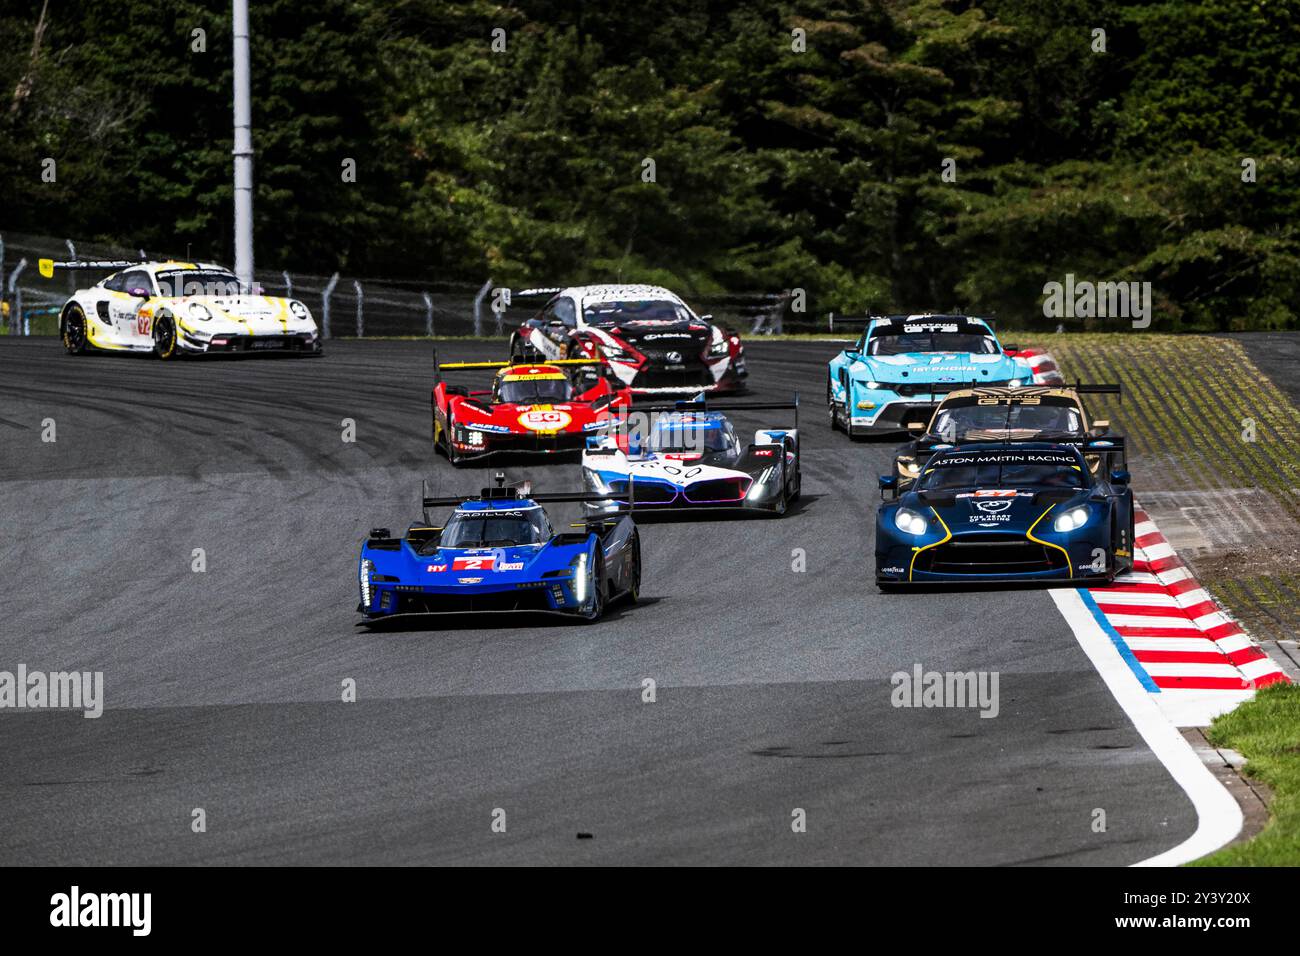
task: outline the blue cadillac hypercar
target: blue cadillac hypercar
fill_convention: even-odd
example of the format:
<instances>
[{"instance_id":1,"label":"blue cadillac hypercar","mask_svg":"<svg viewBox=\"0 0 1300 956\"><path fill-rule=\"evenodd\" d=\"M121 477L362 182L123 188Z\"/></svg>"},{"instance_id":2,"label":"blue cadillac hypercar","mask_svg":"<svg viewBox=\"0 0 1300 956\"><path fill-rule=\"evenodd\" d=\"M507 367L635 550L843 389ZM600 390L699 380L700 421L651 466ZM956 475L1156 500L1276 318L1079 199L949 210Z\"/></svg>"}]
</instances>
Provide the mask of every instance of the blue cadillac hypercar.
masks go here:
<instances>
[{"instance_id":1,"label":"blue cadillac hypercar","mask_svg":"<svg viewBox=\"0 0 1300 956\"><path fill-rule=\"evenodd\" d=\"M872 317L858 341L829 362L827 392L831 428L843 428L851 438L906 430L911 422L928 422L934 406L951 390L983 386L1015 387L1034 383L1034 371L1025 360L1008 356L986 320L968 315L923 315Z\"/></svg>"},{"instance_id":2,"label":"blue cadillac hypercar","mask_svg":"<svg viewBox=\"0 0 1300 956\"><path fill-rule=\"evenodd\" d=\"M504 476L497 475L498 485L472 497L424 498L424 523L412 525L403 537L394 537L384 527L373 530L363 545L358 568L362 625L402 615L485 612L526 612L558 614L593 623L614 600L638 601L641 579L640 534L627 512L588 517L577 531L556 532L541 504L556 502L589 503L603 499L580 493L528 495L513 487L503 487ZM430 508L454 508L444 525L435 527L429 520Z\"/></svg>"},{"instance_id":3,"label":"blue cadillac hypercar","mask_svg":"<svg viewBox=\"0 0 1300 956\"><path fill-rule=\"evenodd\" d=\"M876 526L876 580L883 591L909 584L945 582L1107 581L1132 568L1134 512L1128 472L1102 469L1093 475L1079 447L1047 443L969 444L935 454L906 492L899 494L897 475L880 476L881 499Z\"/></svg>"}]
</instances>

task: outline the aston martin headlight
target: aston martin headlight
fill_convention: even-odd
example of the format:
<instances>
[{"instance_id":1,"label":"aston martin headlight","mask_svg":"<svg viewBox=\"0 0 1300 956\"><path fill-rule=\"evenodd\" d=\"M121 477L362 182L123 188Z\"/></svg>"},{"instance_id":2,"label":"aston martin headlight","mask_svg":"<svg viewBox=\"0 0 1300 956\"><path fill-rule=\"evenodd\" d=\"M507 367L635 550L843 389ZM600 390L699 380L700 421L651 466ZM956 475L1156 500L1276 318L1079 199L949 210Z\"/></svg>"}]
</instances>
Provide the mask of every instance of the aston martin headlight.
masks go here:
<instances>
[{"instance_id":1,"label":"aston martin headlight","mask_svg":"<svg viewBox=\"0 0 1300 956\"><path fill-rule=\"evenodd\" d=\"M197 302L191 302L188 306L188 316L193 319L201 321L209 321L213 317L211 312L204 304Z\"/></svg>"},{"instance_id":2,"label":"aston martin headlight","mask_svg":"<svg viewBox=\"0 0 1300 956\"><path fill-rule=\"evenodd\" d=\"M365 559L360 563L359 574L359 582L361 603L363 607L369 607L371 603L372 597L371 576L374 572L375 567L372 561Z\"/></svg>"},{"instance_id":3,"label":"aston martin headlight","mask_svg":"<svg viewBox=\"0 0 1300 956\"><path fill-rule=\"evenodd\" d=\"M896 527L905 533L918 536L924 534L928 527L928 523L924 516L914 510L904 507L900 507L895 514L894 522Z\"/></svg>"},{"instance_id":4,"label":"aston martin headlight","mask_svg":"<svg viewBox=\"0 0 1300 956\"><path fill-rule=\"evenodd\" d=\"M1086 524L1089 516L1089 510L1085 507L1080 506L1065 512L1056 518L1053 524L1053 528L1056 532L1063 533L1074 531Z\"/></svg>"}]
</instances>

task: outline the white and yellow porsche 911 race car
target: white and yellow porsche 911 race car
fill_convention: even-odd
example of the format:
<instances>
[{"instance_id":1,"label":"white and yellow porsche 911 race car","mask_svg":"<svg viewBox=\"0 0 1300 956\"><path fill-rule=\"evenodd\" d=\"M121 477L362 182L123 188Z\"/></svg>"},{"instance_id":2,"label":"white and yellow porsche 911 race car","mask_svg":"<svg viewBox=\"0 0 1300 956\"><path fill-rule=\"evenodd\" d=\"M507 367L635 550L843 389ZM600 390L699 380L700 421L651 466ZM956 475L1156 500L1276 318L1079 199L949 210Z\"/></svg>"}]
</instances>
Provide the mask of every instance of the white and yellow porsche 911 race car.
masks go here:
<instances>
[{"instance_id":1,"label":"white and yellow porsche 911 race car","mask_svg":"<svg viewBox=\"0 0 1300 956\"><path fill-rule=\"evenodd\" d=\"M39 270L42 276L52 278L55 268L119 269L93 286L76 291L61 309L59 326L62 343L69 354L76 355L91 351L152 352L161 359L197 354L263 352L286 352L307 355L321 355L321 336L307 305L297 300L242 292L238 278L226 268L213 264L170 261L150 262L58 262L40 259Z\"/></svg>"}]
</instances>

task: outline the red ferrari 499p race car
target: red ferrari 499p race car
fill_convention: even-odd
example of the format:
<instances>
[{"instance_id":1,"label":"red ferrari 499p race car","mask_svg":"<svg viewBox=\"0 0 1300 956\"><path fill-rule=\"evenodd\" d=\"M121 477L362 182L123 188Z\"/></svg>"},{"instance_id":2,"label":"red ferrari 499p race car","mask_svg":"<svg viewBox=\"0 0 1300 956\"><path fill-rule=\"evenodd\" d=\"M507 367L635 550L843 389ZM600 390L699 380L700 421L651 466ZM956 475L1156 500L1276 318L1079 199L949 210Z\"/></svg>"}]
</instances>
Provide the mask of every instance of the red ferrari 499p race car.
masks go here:
<instances>
[{"instance_id":1,"label":"red ferrari 499p race car","mask_svg":"<svg viewBox=\"0 0 1300 956\"><path fill-rule=\"evenodd\" d=\"M440 364L434 352L435 380L431 398L433 443L454 465L502 452L549 454L582 451L588 436L600 433L623 415L632 402L631 390L612 382L600 360L582 359L529 363L507 362L467 362ZM473 391L444 381L443 372L497 369L489 390Z\"/></svg>"}]
</instances>

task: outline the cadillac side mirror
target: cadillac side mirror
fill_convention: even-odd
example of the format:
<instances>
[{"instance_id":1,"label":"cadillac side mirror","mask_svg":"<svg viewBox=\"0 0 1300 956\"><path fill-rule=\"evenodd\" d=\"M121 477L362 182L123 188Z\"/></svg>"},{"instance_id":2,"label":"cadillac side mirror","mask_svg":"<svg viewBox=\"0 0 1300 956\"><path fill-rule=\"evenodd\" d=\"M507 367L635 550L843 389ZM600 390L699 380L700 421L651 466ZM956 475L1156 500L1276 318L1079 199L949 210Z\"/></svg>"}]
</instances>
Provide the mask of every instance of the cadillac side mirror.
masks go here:
<instances>
[{"instance_id":1,"label":"cadillac side mirror","mask_svg":"<svg viewBox=\"0 0 1300 956\"><path fill-rule=\"evenodd\" d=\"M1111 483L1118 485L1127 485L1130 481L1130 473L1126 470L1115 469L1111 471L1110 475Z\"/></svg>"}]
</instances>

